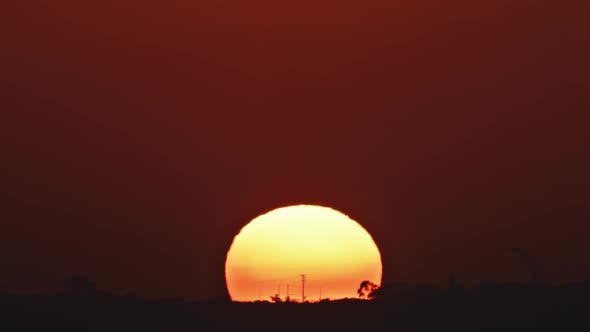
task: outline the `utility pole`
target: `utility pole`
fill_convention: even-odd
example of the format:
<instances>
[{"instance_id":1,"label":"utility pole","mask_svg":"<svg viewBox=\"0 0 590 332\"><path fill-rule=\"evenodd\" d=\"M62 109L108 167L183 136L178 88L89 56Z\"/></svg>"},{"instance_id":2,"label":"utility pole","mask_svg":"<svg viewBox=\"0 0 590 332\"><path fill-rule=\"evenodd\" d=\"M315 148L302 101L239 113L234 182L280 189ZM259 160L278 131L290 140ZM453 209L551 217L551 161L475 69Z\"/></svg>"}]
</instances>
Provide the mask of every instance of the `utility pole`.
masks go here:
<instances>
[{"instance_id":1,"label":"utility pole","mask_svg":"<svg viewBox=\"0 0 590 332\"><path fill-rule=\"evenodd\" d=\"M320 287L320 292L319 299L321 302L322 298L322 287Z\"/></svg>"},{"instance_id":2,"label":"utility pole","mask_svg":"<svg viewBox=\"0 0 590 332\"><path fill-rule=\"evenodd\" d=\"M302 291L302 303L306 302L305 301L305 286L306 276L305 274L301 274Z\"/></svg>"}]
</instances>

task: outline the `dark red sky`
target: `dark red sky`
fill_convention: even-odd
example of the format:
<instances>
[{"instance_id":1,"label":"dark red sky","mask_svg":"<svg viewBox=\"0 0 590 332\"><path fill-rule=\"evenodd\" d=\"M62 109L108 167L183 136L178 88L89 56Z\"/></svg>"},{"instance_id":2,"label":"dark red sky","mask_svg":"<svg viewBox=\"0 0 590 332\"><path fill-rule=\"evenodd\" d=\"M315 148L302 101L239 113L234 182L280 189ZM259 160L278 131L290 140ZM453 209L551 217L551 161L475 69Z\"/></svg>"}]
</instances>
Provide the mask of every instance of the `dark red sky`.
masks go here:
<instances>
[{"instance_id":1,"label":"dark red sky","mask_svg":"<svg viewBox=\"0 0 590 332\"><path fill-rule=\"evenodd\" d=\"M563 282L580 280L590 275L590 113L590 4L585 0L470 0L374 1L294 0L280 1L146 0L56 1L22 1L2 6L0 42L0 281L8 290L51 292L61 288L61 281L70 274L85 274L103 288L152 296L210 297L226 293L223 271L226 251L241 226L260 213L291 202L329 205L351 215L368 229L381 249L384 263L384 282L444 282L451 271L468 284L483 279L526 281L526 271L518 259L500 249L513 246L524 247L537 259L542 278Z\"/></svg>"}]
</instances>

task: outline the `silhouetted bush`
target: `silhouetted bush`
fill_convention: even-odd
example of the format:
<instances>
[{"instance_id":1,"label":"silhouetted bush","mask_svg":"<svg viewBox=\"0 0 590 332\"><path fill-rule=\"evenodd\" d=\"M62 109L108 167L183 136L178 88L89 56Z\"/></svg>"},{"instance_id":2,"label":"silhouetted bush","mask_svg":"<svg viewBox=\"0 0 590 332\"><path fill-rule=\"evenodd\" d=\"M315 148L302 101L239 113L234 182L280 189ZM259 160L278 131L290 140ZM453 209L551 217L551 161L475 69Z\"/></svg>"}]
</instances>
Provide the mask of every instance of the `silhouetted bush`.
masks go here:
<instances>
[{"instance_id":1,"label":"silhouetted bush","mask_svg":"<svg viewBox=\"0 0 590 332\"><path fill-rule=\"evenodd\" d=\"M98 293L95 284L91 282L86 278L82 276L73 276L64 280L64 286L65 294L71 296L86 296L95 295Z\"/></svg>"}]
</instances>

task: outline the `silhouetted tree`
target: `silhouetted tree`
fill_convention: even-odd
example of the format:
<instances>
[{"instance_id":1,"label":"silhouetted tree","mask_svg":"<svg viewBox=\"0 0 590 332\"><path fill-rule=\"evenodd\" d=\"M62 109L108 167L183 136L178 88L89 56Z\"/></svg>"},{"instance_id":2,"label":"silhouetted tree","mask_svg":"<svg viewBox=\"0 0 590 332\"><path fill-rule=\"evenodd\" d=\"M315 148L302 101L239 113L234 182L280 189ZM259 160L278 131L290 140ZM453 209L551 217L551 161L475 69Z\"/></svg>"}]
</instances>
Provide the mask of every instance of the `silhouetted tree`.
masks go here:
<instances>
[{"instance_id":1,"label":"silhouetted tree","mask_svg":"<svg viewBox=\"0 0 590 332\"><path fill-rule=\"evenodd\" d=\"M462 288L461 284L458 282L454 274L452 273L449 275L448 288L452 290L460 288Z\"/></svg>"},{"instance_id":2,"label":"silhouetted tree","mask_svg":"<svg viewBox=\"0 0 590 332\"><path fill-rule=\"evenodd\" d=\"M375 291L379 289L379 286L376 284L371 282L371 281L366 280L362 282L361 283L357 292L359 296L359 298L372 299L375 297Z\"/></svg>"},{"instance_id":3,"label":"silhouetted tree","mask_svg":"<svg viewBox=\"0 0 590 332\"><path fill-rule=\"evenodd\" d=\"M95 284L90 281L86 278L82 276L73 276L64 280L64 288L67 295L77 296L81 296L96 295L97 291Z\"/></svg>"},{"instance_id":4,"label":"silhouetted tree","mask_svg":"<svg viewBox=\"0 0 590 332\"><path fill-rule=\"evenodd\" d=\"M451 273L449 277L448 287L448 291L450 295L456 297L467 296L470 292L456 279L455 275Z\"/></svg>"}]
</instances>

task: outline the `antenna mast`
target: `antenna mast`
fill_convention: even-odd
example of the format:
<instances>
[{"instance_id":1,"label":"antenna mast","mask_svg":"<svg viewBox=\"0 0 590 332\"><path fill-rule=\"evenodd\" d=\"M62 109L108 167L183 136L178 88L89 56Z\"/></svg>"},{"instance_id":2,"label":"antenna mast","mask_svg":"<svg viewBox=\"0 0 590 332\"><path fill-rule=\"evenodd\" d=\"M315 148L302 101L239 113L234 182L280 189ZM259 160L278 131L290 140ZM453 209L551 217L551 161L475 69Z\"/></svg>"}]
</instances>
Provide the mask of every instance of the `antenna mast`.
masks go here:
<instances>
[{"instance_id":1,"label":"antenna mast","mask_svg":"<svg viewBox=\"0 0 590 332\"><path fill-rule=\"evenodd\" d=\"M305 286L306 278L306 274L301 274L302 291L302 303L306 302L305 301Z\"/></svg>"}]
</instances>

